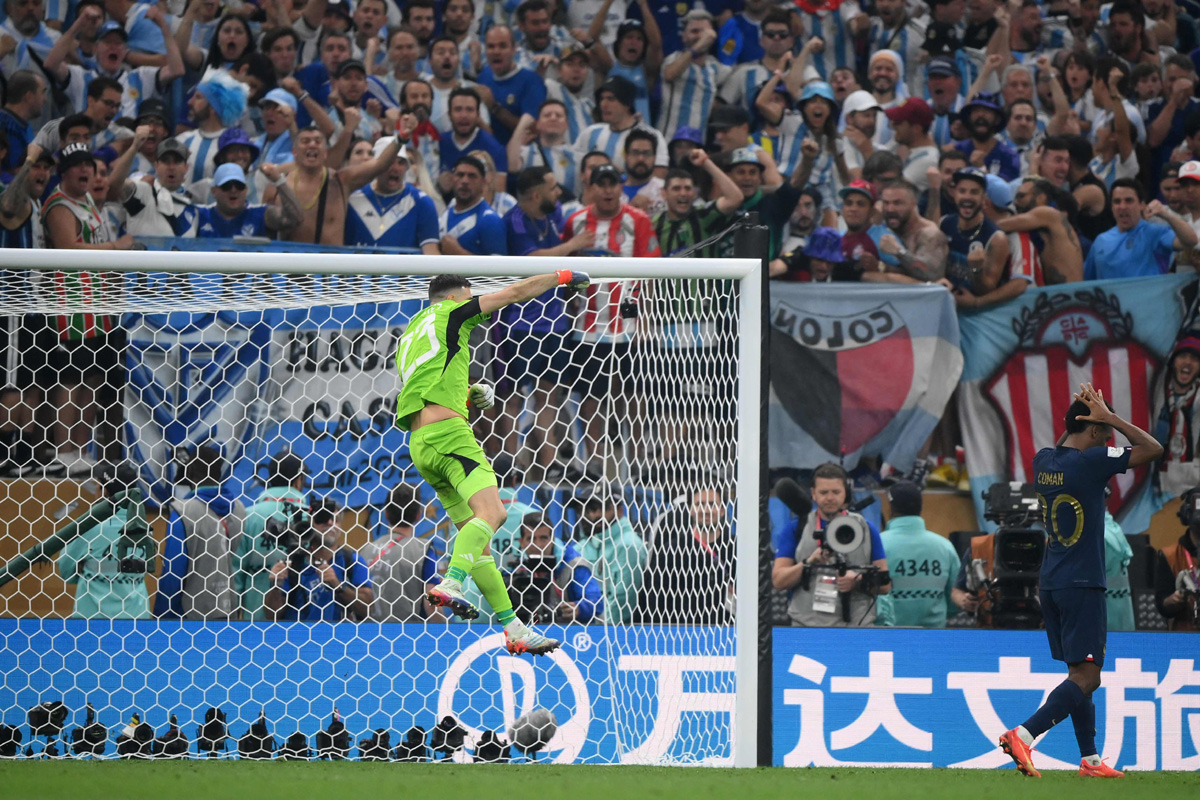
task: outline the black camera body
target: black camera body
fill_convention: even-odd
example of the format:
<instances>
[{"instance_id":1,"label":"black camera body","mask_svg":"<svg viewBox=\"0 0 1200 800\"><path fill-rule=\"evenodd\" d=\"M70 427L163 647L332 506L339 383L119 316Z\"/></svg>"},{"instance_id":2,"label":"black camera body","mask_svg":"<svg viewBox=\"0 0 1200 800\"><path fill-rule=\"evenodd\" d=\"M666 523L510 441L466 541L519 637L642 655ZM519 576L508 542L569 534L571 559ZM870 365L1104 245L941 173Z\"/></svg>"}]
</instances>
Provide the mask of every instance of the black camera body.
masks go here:
<instances>
[{"instance_id":1,"label":"black camera body","mask_svg":"<svg viewBox=\"0 0 1200 800\"><path fill-rule=\"evenodd\" d=\"M1038 594L1041 566L1046 546L1046 532L1036 526L1044 522L1042 505L1034 485L1020 482L999 482L989 487L982 495L985 502L985 519L999 524L993 539L992 574L969 576L968 584L984 588L988 599L987 608L981 605L976 613L979 620L992 628L1013 629L1036 629L1042 625L1042 613Z\"/></svg>"},{"instance_id":2,"label":"black camera body","mask_svg":"<svg viewBox=\"0 0 1200 800\"><path fill-rule=\"evenodd\" d=\"M1195 523L1200 523L1200 487L1195 487L1187 491L1183 494L1180 506L1177 511L1177 515L1179 519L1184 526L1189 528Z\"/></svg>"},{"instance_id":3,"label":"black camera body","mask_svg":"<svg viewBox=\"0 0 1200 800\"><path fill-rule=\"evenodd\" d=\"M527 624L553 624L556 611L562 600L554 580L554 573L557 562L551 557L526 557L509 576L509 591L516 615Z\"/></svg>"}]
</instances>

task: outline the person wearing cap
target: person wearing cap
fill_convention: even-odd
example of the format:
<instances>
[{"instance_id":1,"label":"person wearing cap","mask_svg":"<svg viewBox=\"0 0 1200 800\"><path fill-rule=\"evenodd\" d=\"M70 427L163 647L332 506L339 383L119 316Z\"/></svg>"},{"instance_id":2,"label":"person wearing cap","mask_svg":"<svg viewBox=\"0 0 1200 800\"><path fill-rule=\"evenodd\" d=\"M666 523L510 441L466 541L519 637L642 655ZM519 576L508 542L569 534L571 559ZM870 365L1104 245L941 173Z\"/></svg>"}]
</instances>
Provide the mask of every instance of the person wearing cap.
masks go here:
<instances>
[{"instance_id":1,"label":"person wearing cap","mask_svg":"<svg viewBox=\"0 0 1200 800\"><path fill-rule=\"evenodd\" d=\"M58 249L122 250L131 248L134 240L129 234L115 241L106 241L102 231L101 215L89 193L95 172L95 157L84 143L72 143L63 148L57 164L59 184L43 205L41 213L46 229L46 247Z\"/></svg>"},{"instance_id":2,"label":"person wearing cap","mask_svg":"<svg viewBox=\"0 0 1200 800\"><path fill-rule=\"evenodd\" d=\"M835 180L846 183L851 179L843 154L844 140L837 131L837 107L833 98L832 89L827 83L816 81L805 85L798 104L798 113L787 113L779 123L780 141L777 159L781 175L792 175L803 185L832 187ZM827 207L832 209L832 188L826 193Z\"/></svg>"},{"instance_id":3,"label":"person wearing cap","mask_svg":"<svg viewBox=\"0 0 1200 800\"><path fill-rule=\"evenodd\" d=\"M731 67L716 60L708 54L716 36L712 14L702 9L694 9L685 16L685 27L683 33L684 48L668 56L663 64L661 75L662 80L663 100L657 126L668 139L672 136L676 127L682 125L700 128L705 125L720 87L732 71Z\"/></svg>"},{"instance_id":4,"label":"person wearing cap","mask_svg":"<svg viewBox=\"0 0 1200 800\"><path fill-rule=\"evenodd\" d=\"M929 97L929 103L934 115L933 123L930 132L936 144L941 147L951 144L958 138L952 131L965 101L963 94L963 82L961 70L954 56L945 55L931 58L925 69Z\"/></svg>"},{"instance_id":5,"label":"person wearing cap","mask_svg":"<svg viewBox=\"0 0 1200 800\"><path fill-rule=\"evenodd\" d=\"M576 212L592 204L595 198L597 187L591 184L591 175L593 170L600 166L612 166L612 159L605 153L601 151L593 151L584 155L580 161L579 174L577 185L581 186L581 190L576 198L562 203L562 215L564 220Z\"/></svg>"},{"instance_id":6,"label":"person wearing cap","mask_svg":"<svg viewBox=\"0 0 1200 800\"><path fill-rule=\"evenodd\" d=\"M46 247L41 215L41 201L55 164L53 157L48 153L43 152L34 159L27 159L0 195L0 248L42 248Z\"/></svg>"},{"instance_id":7,"label":"person wearing cap","mask_svg":"<svg viewBox=\"0 0 1200 800\"><path fill-rule=\"evenodd\" d=\"M1006 219L1014 214L1013 205L1015 193L1010 184L997 176L988 174L984 208L984 214L994 223L998 223L1002 219Z\"/></svg>"},{"instance_id":8,"label":"person wearing cap","mask_svg":"<svg viewBox=\"0 0 1200 800\"><path fill-rule=\"evenodd\" d=\"M299 222L301 215L299 201L285 183L277 189L279 205L251 204L247 202L248 179L241 166L228 161L218 167L212 183L213 204L199 207L195 234L200 238L268 237L278 230L294 227ZM269 180L278 178L280 174L278 166L264 164L264 174Z\"/></svg>"},{"instance_id":9,"label":"person wearing cap","mask_svg":"<svg viewBox=\"0 0 1200 800\"><path fill-rule=\"evenodd\" d=\"M908 96L908 88L904 78L904 61L896 51L889 49L882 49L873 53L868 63L868 88L883 110L901 104ZM882 145L890 145L892 137L890 127L885 119L880 121L880 127L876 139Z\"/></svg>"},{"instance_id":10,"label":"person wearing cap","mask_svg":"<svg viewBox=\"0 0 1200 800\"><path fill-rule=\"evenodd\" d=\"M945 215L938 226L947 239L949 252L946 264L945 280L952 293L970 293L973 285L972 272L982 270L986 250L994 237L1003 235L997 227L984 213L984 205L987 189L987 173L978 167L968 166L955 172L953 187L956 213Z\"/></svg>"},{"instance_id":11,"label":"person wearing cap","mask_svg":"<svg viewBox=\"0 0 1200 800\"><path fill-rule=\"evenodd\" d=\"M839 191L842 202L840 213L847 229L842 236L842 248L845 259L858 273L878 271L879 255L877 246L869 233L877 195L873 185L868 181L858 178Z\"/></svg>"},{"instance_id":12,"label":"person wearing cap","mask_svg":"<svg viewBox=\"0 0 1200 800\"><path fill-rule=\"evenodd\" d=\"M1159 188L1164 202L1176 213L1195 222L1197 218L1178 180L1180 169L1185 162L1171 161L1163 166L1159 182Z\"/></svg>"},{"instance_id":13,"label":"person wearing cap","mask_svg":"<svg viewBox=\"0 0 1200 800\"><path fill-rule=\"evenodd\" d=\"M592 124L595 106L594 92L588 89L592 76L588 51L578 44L572 43L564 46L559 57L556 77L545 79L547 100L554 100L562 103L566 113L568 126L565 142L573 142L588 125Z\"/></svg>"},{"instance_id":14,"label":"person wearing cap","mask_svg":"<svg viewBox=\"0 0 1200 800\"><path fill-rule=\"evenodd\" d=\"M714 108L708 122L708 128L712 133L713 141L719 153L731 153L736 149L754 145L750 136L751 123L751 115L739 105L722 105ZM697 130L689 126L689 130Z\"/></svg>"},{"instance_id":15,"label":"person wearing cap","mask_svg":"<svg viewBox=\"0 0 1200 800\"><path fill-rule=\"evenodd\" d=\"M263 193L263 203L273 204L278 188L284 183L300 198L305 198L301 203L302 219L295 227L282 229L280 238L284 240L338 246L343 246L349 196L392 166L402 142L410 140L416 121L414 114L402 115L397 125L397 134L383 151L367 162L333 169L326 166L329 150L325 134L314 127L304 128L297 133L293 145L293 169L289 174L276 177ZM259 168L266 175L265 165Z\"/></svg>"},{"instance_id":16,"label":"person wearing cap","mask_svg":"<svg viewBox=\"0 0 1200 800\"><path fill-rule=\"evenodd\" d=\"M655 162L655 174L661 177L665 175L668 159L666 138L640 118L635 111L636 86L620 76L610 78L596 90L597 105L601 121L587 127L575 141L575 149L581 155L597 150L605 152L619 171L624 169L623 153L625 137L636 127L652 132L658 141Z\"/></svg>"},{"instance_id":17,"label":"person wearing cap","mask_svg":"<svg viewBox=\"0 0 1200 800\"><path fill-rule=\"evenodd\" d=\"M28 70L19 70L8 77L6 103L0 111L0 130L8 136L8 151L0 166L0 171L6 178L24 165L28 148L36 136L32 121L42 116L47 97L47 85L45 80L35 72Z\"/></svg>"},{"instance_id":18,"label":"person wearing cap","mask_svg":"<svg viewBox=\"0 0 1200 800\"><path fill-rule=\"evenodd\" d=\"M783 252L779 258L772 260L769 265L769 276L773 279L795 282L829 283L836 279L843 280L848 276L841 274L836 274L848 260L843 252L841 234L834 228L821 226L814 229L807 238L801 249L791 252Z\"/></svg>"},{"instance_id":19,"label":"person wearing cap","mask_svg":"<svg viewBox=\"0 0 1200 800\"><path fill-rule=\"evenodd\" d=\"M371 183L351 195L346 222L345 245L355 247L393 247L418 249L426 255L440 255L438 212L433 200L418 187L407 182L407 173L410 168L409 156L406 148L400 147L393 163ZM378 156L390 145L390 136L375 142L373 155Z\"/></svg>"},{"instance_id":20,"label":"person wearing cap","mask_svg":"<svg viewBox=\"0 0 1200 800\"><path fill-rule=\"evenodd\" d=\"M879 624L900 627L945 628L948 614L957 614L959 610L952 600L954 585L961 563L956 549L946 536L929 531L922 515L923 499L921 489L910 481L900 481L887 489L888 523L880 535L891 569L892 591L879 599Z\"/></svg>"},{"instance_id":21,"label":"person wearing cap","mask_svg":"<svg viewBox=\"0 0 1200 800\"><path fill-rule=\"evenodd\" d=\"M486 150L491 156L497 167L495 190L504 191L508 169L506 149L496 138L482 128L482 119L480 115L482 104L478 90L470 87L459 87L450 92L448 103L451 128L440 136L440 174L437 178L440 189L444 192L450 191L455 183L452 171L461 157L476 149Z\"/></svg>"},{"instance_id":22,"label":"person wearing cap","mask_svg":"<svg viewBox=\"0 0 1200 800\"><path fill-rule=\"evenodd\" d=\"M445 255L507 255L506 232L502 218L494 211L484 198L484 190L487 173L487 166L475 156L465 155L459 158L450 174L453 188L453 199L439 218L441 252Z\"/></svg>"},{"instance_id":23,"label":"person wearing cap","mask_svg":"<svg viewBox=\"0 0 1200 800\"><path fill-rule=\"evenodd\" d=\"M173 81L184 74L185 66L178 46L170 32L163 8L157 5L148 6L143 20L152 23L163 37L166 57L165 63L127 68L126 61L130 57L129 36L125 26L115 21L103 22L100 10L94 6L85 6L74 23L58 40L44 61L43 68L75 108L83 108L88 83L97 76L112 77L123 86L123 98L119 116L135 117L141 102L164 93ZM89 69L69 62L76 56L81 36L95 37L95 69Z\"/></svg>"},{"instance_id":24,"label":"person wearing cap","mask_svg":"<svg viewBox=\"0 0 1200 800\"><path fill-rule=\"evenodd\" d=\"M674 138L668 143L669 161L670 167L686 169L690 163L688 159L690 152L698 148L704 149L704 138L702 133L697 129L684 126L677 128Z\"/></svg>"},{"instance_id":25,"label":"person wearing cap","mask_svg":"<svg viewBox=\"0 0 1200 800\"><path fill-rule=\"evenodd\" d=\"M148 99L140 105L134 128L144 126L148 128L149 134L134 156L130 171L132 173L153 174L158 144L170 136L169 116L164 103L157 99Z\"/></svg>"},{"instance_id":26,"label":"person wearing cap","mask_svg":"<svg viewBox=\"0 0 1200 800\"><path fill-rule=\"evenodd\" d=\"M588 230L593 233L596 248L622 257L657 257L661 255L650 218L645 213L633 206L622 202L623 197L621 175L613 165L603 165L591 170L590 183L596 190L593 204L571 215L566 222L566 231L572 238ZM617 286L603 286L602 291L620 294ZM624 325L615 324L614 328L623 330Z\"/></svg>"},{"instance_id":27,"label":"person wearing cap","mask_svg":"<svg viewBox=\"0 0 1200 800\"><path fill-rule=\"evenodd\" d=\"M1020 176L1020 159L1016 152L1004 145L997 135L1004 127L1006 116L995 95L981 93L963 107L960 118L967 130L968 138L955 144L956 149L964 153L970 163L1011 181Z\"/></svg>"},{"instance_id":28,"label":"person wearing cap","mask_svg":"<svg viewBox=\"0 0 1200 800\"><path fill-rule=\"evenodd\" d=\"M124 207L126 214L126 230L134 236L191 237L196 235L195 222L199 207L185 185L189 169L188 161L190 153L179 139L171 138L160 143L156 153L154 174L128 180L132 151L123 154L113 165L109 196ZM148 127L143 126L135 132L135 143L149 135Z\"/></svg>"},{"instance_id":29,"label":"person wearing cap","mask_svg":"<svg viewBox=\"0 0 1200 800\"><path fill-rule=\"evenodd\" d=\"M493 25L485 35L485 55L487 63L478 76L478 82L489 89L488 109L493 121L492 125L493 135L502 144L507 143L523 112L534 115L547 95L543 79L535 71L521 67L515 62L516 51L513 30L506 25Z\"/></svg>"},{"instance_id":30,"label":"person wearing cap","mask_svg":"<svg viewBox=\"0 0 1200 800\"><path fill-rule=\"evenodd\" d=\"M714 163L703 148L695 148L687 154L687 163L692 169L673 168L669 170L664 186L665 209L653 218L654 229L660 246L664 254L670 255L708 239L714 233L730 225L732 214L740 208L743 198L741 190L735 182ZM716 198L697 207L696 202L700 196L694 172L706 172L717 194ZM693 254L697 257L717 257L716 245L712 244Z\"/></svg>"},{"instance_id":31,"label":"person wearing cap","mask_svg":"<svg viewBox=\"0 0 1200 800\"><path fill-rule=\"evenodd\" d=\"M899 91L899 99L909 96L924 96L924 89L921 66L929 55L924 49L929 21L927 16L913 16L904 0L875 0L875 13L871 18L867 36L872 50L876 54L889 51L897 60L895 85L905 87ZM877 89L875 74L876 60L873 56L870 63L869 78L873 88ZM884 108L888 107L886 99L877 96Z\"/></svg>"},{"instance_id":32,"label":"person wearing cap","mask_svg":"<svg viewBox=\"0 0 1200 800\"><path fill-rule=\"evenodd\" d=\"M345 113L348 108L365 109L368 98L367 68L361 60L352 58L339 62L332 84L340 105L331 105L326 109L326 113L346 126L355 122L354 115L349 116ZM368 141L374 141L382 129L381 121L371 114L360 111L357 115L357 124L348 130L344 127L341 135L357 136Z\"/></svg>"},{"instance_id":33,"label":"person wearing cap","mask_svg":"<svg viewBox=\"0 0 1200 800\"><path fill-rule=\"evenodd\" d=\"M933 122L933 112L925 101L911 96L903 104L887 109L885 114L891 125L895 143L908 149L903 174L904 179L915 185L923 195L929 188L927 171L939 164L939 151L930 134L930 128Z\"/></svg>"},{"instance_id":34,"label":"person wearing cap","mask_svg":"<svg viewBox=\"0 0 1200 800\"><path fill-rule=\"evenodd\" d=\"M848 94L841 106L841 122L843 126L844 156L847 168L852 178L860 177L863 163L875 150L874 139L878 130L878 114L882 109L871 93L864 90L859 90Z\"/></svg>"},{"instance_id":35,"label":"person wearing cap","mask_svg":"<svg viewBox=\"0 0 1200 800\"><path fill-rule=\"evenodd\" d=\"M325 136L327 140L336 134L335 123L318 102L315 96L304 90L295 77L286 77L280 80L279 86L268 91L257 103L261 117L264 132L254 138L254 144L259 150L262 163L288 164L293 161L293 137L298 130L297 125L298 115L302 109L311 121Z\"/></svg>"},{"instance_id":36,"label":"person wearing cap","mask_svg":"<svg viewBox=\"0 0 1200 800\"><path fill-rule=\"evenodd\" d=\"M273 539L265 535L268 519L287 524L295 512L300 512L304 518L308 518L309 498L305 489L307 470L303 460L286 447L274 455L268 464L266 486L257 496L255 502L247 508L242 527L242 536L234 544L234 588L242 621L262 621L268 618L264 604L265 597L271 586L270 572L277 563L286 562L288 553L282 551Z\"/></svg>"},{"instance_id":37,"label":"person wearing cap","mask_svg":"<svg viewBox=\"0 0 1200 800\"><path fill-rule=\"evenodd\" d=\"M544 166L552 170L558 185L576 197L580 192L578 163L581 157L568 142L568 110L563 102L548 98L540 107L537 120L524 114L507 146L509 170L514 173L533 166Z\"/></svg>"},{"instance_id":38,"label":"person wearing cap","mask_svg":"<svg viewBox=\"0 0 1200 800\"><path fill-rule=\"evenodd\" d=\"M776 71L785 69L785 57L793 52L795 41L789 13L777 8L771 8L760 25L760 44L763 50L763 56L757 60L737 65L720 87L720 97L727 105L743 107L747 112L752 111L759 89Z\"/></svg>"},{"instance_id":39,"label":"person wearing cap","mask_svg":"<svg viewBox=\"0 0 1200 800\"><path fill-rule=\"evenodd\" d=\"M1177 174L1176 178L1179 210L1167 204L1185 220L1200 234L1200 161L1189 161L1177 167ZM1176 260L1176 271L1186 272L1195 271L1197 266L1196 262L1200 261L1193 250L1180 252ZM1167 181L1165 178L1162 182L1163 194L1167 194Z\"/></svg>"},{"instance_id":40,"label":"person wearing cap","mask_svg":"<svg viewBox=\"0 0 1200 800\"><path fill-rule=\"evenodd\" d=\"M606 75L610 79L617 77L629 81L634 87L632 106L643 122L651 123L650 93L658 80L664 54L661 33L652 13L643 19L625 19L616 30L616 37L610 54L607 48L595 44L596 38L605 21L604 15L598 14L592 21L588 34L593 44L588 50L598 74ZM612 0L606 0L602 10L612 5Z\"/></svg>"},{"instance_id":41,"label":"person wearing cap","mask_svg":"<svg viewBox=\"0 0 1200 800\"><path fill-rule=\"evenodd\" d=\"M193 184L213 176L216 166L215 159L218 148L218 140L226 129L239 124L247 106L248 88L224 69L209 69L187 102L190 117L197 127L179 134L176 138L188 150L190 165L187 182Z\"/></svg>"},{"instance_id":42,"label":"person wearing cap","mask_svg":"<svg viewBox=\"0 0 1200 800\"><path fill-rule=\"evenodd\" d=\"M118 23L128 32L129 62L135 66L161 66L166 49L166 39L171 38L169 30L163 27L161 14L157 17L153 16L150 10L151 6L132 0L104 0L104 8L109 18Z\"/></svg>"},{"instance_id":43,"label":"person wearing cap","mask_svg":"<svg viewBox=\"0 0 1200 800\"><path fill-rule=\"evenodd\" d=\"M130 144L133 134L126 128L114 123L122 104L122 85L111 78L97 77L88 84L86 96L86 107L79 114L51 120L41 128L29 147L28 153L35 157L43 150L54 154L66 143L61 137L60 127L66 119L86 117L91 126L89 149L96 150L109 145L119 152L123 152Z\"/></svg>"},{"instance_id":44,"label":"person wearing cap","mask_svg":"<svg viewBox=\"0 0 1200 800\"><path fill-rule=\"evenodd\" d=\"M254 179L255 174L253 165L258 161L261 150L250 138L243 128L238 127L226 130L218 140L218 150L215 160L218 166L228 163L234 163L241 167L248 180L247 193L247 203L257 203L260 192Z\"/></svg>"}]
</instances>

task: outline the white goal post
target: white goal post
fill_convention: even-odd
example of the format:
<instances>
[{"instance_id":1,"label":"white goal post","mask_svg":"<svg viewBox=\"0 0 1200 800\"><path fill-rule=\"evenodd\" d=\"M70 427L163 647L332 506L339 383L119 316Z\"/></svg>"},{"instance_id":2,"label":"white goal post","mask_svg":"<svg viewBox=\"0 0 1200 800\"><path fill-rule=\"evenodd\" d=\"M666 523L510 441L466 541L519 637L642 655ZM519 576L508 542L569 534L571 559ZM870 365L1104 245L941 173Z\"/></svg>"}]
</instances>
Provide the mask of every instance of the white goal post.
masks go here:
<instances>
[{"instance_id":1,"label":"white goal post","mask_svg":"<svg viewBox=\"0 0 1200 800\"><path fill-rule=\"evenodd\" d=\"M33 250L0 250L0 271L10 275L26 269L39 273L82 271L93 273L135 273L143 275L336 276L347 278L327 295L318 286L306 300L309 305L347 305L369 300L422 297L428 277L447 273L483 279L479 291L485 292L509 281L558 269L587 272L595 282L677 280L724 281L736 286L736 438L733 449L736 543L734 650L736 693L731 714L731 765L744 768L758 765L759 668L760 446L762 393L768 389L761 383L763 302L764 269L757 259L625 258L552 258L298 253ZM0 278L0 296L5 296L5 315L87 312L102 314L221 310L222 294L204 295L202 288L186 302L201 304L190 306L170 294L171 278L154 285L166 288L166 296L157 297L141 292L131 299L122 280L95 280L85 306L35 291L21 296L8 291ZM396 285L356 287L353 278L380 278L395 277ZM254 308L271 309L270 296L255 302ZM4 642L0 640L0 656L4 656ZM0 616L10 616L3 607Z\"/></svg>"}]
</instances>

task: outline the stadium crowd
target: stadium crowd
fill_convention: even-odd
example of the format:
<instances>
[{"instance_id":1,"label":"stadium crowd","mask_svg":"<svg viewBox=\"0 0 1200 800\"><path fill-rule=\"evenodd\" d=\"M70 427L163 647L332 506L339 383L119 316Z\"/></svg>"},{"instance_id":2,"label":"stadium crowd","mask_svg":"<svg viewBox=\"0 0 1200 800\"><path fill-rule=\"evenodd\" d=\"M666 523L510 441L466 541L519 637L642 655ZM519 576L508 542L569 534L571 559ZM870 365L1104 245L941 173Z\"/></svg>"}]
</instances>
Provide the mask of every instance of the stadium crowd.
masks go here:
<instances>
[{"instance_id":1,"label":"stadium crowd","mask_svg":"<svg viewBox=\"0 0 1200 800\"><path fill-rule=\"evenodd\" d=\"M1200 7L1190 0L1052 0L845 0L835 7L764 0L585 0L231 1L5 0L1 27L0 246L119 250L142 246L151 237L232 239L247 236L329 246L403 248L436 254L729 255L732 237L715 237L751 210L770 226L770 275L781 282L866 281L941 284L963 310L1005 302L1032 286L1193 270L1200 261L1200 98L1196 97ZM122 332L113 316L7 317L6 346L22 353L5 383L0 441L5 475L88 476L115 440ZM506 381L488 453L514 452L522 387L536 393L541 436L525 466L555 478L569 470L554 420L570 389L579 392L591 442L601 439L601 402L634 382L625 356L634 333L631 286L593 284L577 309L552 299L502 316L496 340ZM570 601L573 618L631 619L648 551L631 528L628 597L599 596L585 574ZM325 574L351 616L374 614L364 561ZM560 554L532 513L510 535L555 552L561 563L595 564L585 534ZM946 486L965 480L951 440L904 477L923 487L930 471ZM1179 372L1162 402L1176 405L1195 394L1200 344L1176 353ZM723 298L670 298L671 314L719 325ZM294 579L263 568L262 607L284 610ZM42 403L52 410L48 452L35 451L26 435ZM693 519L719 517L720 491L692 485ZM730 557L714 522L712 538L695 537L711 560ZM586 365L618 355L617 384ZM86 291L86 273L55 276L64 291ZM404 529L408 503L388 504L391 529ZM616 525L622 514L604 507L595 535ZM584 464L584 474L597 479L604 465ZM667 437L662 457L683 445ZM691 550L663 557L695 560Z\"/></svg>"}]
</instances>

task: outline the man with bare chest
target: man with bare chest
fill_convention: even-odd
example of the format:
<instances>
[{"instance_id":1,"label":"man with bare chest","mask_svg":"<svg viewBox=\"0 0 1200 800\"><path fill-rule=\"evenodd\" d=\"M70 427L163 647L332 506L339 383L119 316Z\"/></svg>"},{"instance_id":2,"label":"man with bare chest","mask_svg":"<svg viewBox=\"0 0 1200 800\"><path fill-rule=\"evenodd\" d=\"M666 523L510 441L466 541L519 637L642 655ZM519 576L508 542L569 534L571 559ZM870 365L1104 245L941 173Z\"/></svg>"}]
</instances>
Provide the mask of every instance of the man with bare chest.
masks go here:
<instances>
[{"instance_id":1,"label":"man with bare chest","mask_svg":"<svg viewBox=\"0 0 1200 800\"><path fill-rule=\"evenodd\" d=\"M936 281L944 278L949 251L947 239L936 223L925 219L917 212L917 188L907 181L897 180L885 185L880 195L884 224L872 226L867 232L875 242L880 254L879 271L865 272L862 277L863 281L913 283Z\"/></svg>"},{"instance_id":2,"label":"man with bare chest","mask_svg":"<svg viewBox=\"0 0 1200 800\"><path fill-rule=\"evenodd\" d=\"M1030 233L1032 242L1039 252L1040 268L1025 277L1035 285L1040 286L1079 281L1083 279L1083 257L1078 237L1066 214L1056 206L1061 192L1050 182L1042 178L1027 178L1017 190L1014 201L1016 215L997 223L999 228L1006 233Z\"/></svg>"},{"instance_id":3,"label":"man with bare chest","mask_svg":"<svg viewBox=\"0 0 1200 800\"><path fill-rule=\"evenodd\" d=\"M337 246L344 245L345 223L349 196L386 171L395 160L400 146L399 138L393 137L385 150L377 157L358 164L335 169L327 166L329 148L324 134L314 126L300 130L293 142L294 169L289 175L281 178L264 192L263 201L269 204L273 202L277 187L285 181L299 199L302 217L298 226L281 231L281 240Z\"/></svg>"}]
</instances>

